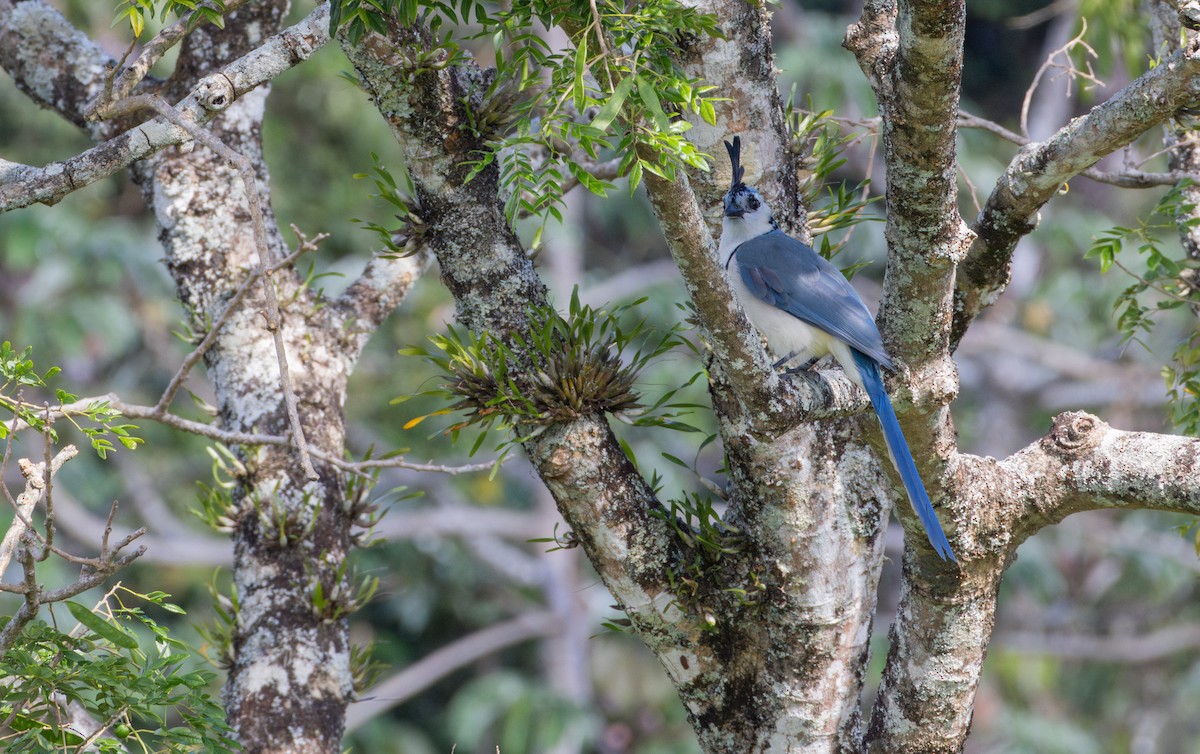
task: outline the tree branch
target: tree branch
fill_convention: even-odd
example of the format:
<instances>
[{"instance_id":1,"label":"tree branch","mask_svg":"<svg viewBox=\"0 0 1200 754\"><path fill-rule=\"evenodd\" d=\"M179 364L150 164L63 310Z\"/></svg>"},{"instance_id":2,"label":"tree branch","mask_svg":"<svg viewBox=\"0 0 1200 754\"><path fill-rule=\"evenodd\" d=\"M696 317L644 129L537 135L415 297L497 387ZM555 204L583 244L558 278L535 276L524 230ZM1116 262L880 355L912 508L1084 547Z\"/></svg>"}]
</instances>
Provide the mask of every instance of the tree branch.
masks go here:
<instances>
[{"instance_id":1,"label":"tree branch","mask_svg":"<svg viewBox=\"0 0 1200 754\"><path fill-rule=\"evenodd\" d=\"M96 403L106 403L124 417L152 421L228 445L263 446L292 446L292 440L289 436L234 431L184 418L170 413L163 405L147 406L127 403L114 393L85 398L70 404L66 404L50 411L49 417L52 422L65 416L80 413ZM401 457L350 461L329 454L318 448L308 448L311 455L344 471L361 474L375 468L402 468L416 471L442 473L453 475L489 470L495 465L494 461L466 464L457 466L409 461ZM7 431L14 434L30 428L18 418L5 423Z\"/></svg>"},{"instance_id":2,"label":"tree branch","mask_svg":"<svg viewBox=\"0 0 1200 754\"><path fill-rule=\"evenodd\" d=\"M265 316L267 330L271 333L279 373L280 385L295 445L306 477L312 481L319 477L312 464L303 424L300 420L297 397L292 383L282 325L282 316L272 273L283 260L273 258L268 241L262 206L262 196L253 163L243 155L227 146L212 134L187 121L180 112L158 97L147 95L136 95L110 105L109 112L118 113L141 107L152 109L226 160L239 173L250 211L258 265L252 269L252 277L261 280L263 293L267 304ZM206 95L207 101L216 108L222 109L232 103L221 90ZM302 237L300 249L305 251L310 245ZM222 314L222 323L226 319L229 311L228 306Z\"/></svg>"},{"instance_id":3,"label":"tree branch","mask_svg":"<svg viewBox=\"0 0 1200 754\"><path fill-rule=\"evenodd\" d=\"M0 67L7 71L19 88L36 103L57 113L77 126L89 128L96 140L113 135L110 126L87 122L83 114L87 103L102 91L108 72L115 61L85 34L74 27L54 8L40 0L13 3L9 0L0 0ZM8 208L0 200L0 209Z\"/></svg>"},{"instance_id":4,"label":"tree branch","mask_svg":"<svg viewBox=\"0 0 1200 754\"><path fill-rule=\"evenodd\" d=\"M137 530L125 536L112 547L110 543L112 517L117 509L114 503L102 539L98 556L94 558L75 557L52 545L54 518L47 516L47 532L43 535L36 531L31 520L32 513L38 502L49 495L49 481L61 468L64 463L77 455L76 446L68 445L47 461L37 464L21 459L21 471L26 480L26 489L13 501L14 519L0 547L0 576L6 571L15 553L23 568L23 580L20 586L3 585L3 591L22 594L25 601L0 632L0 657L4 654L27 624L35 617L41 605L67 599L100 584L114 572L123 568L146 552L144 546L130 553L121 554L122 550L143 534L145 530ZM37 582L36 568L37 560L30 545L35 539L41 541L45 553L52 552L68 561L85 567L83 574L72 583L56 590L46 591ZM6 487L5 494L11 500Z\"/></svg>"},{"instance_id":5,"label":"tree branch","mask_svg":"<svg viewBox=\"0 0 1200 754\"><path fill-rule=\"evenodd\" d=\"M103 92L85 107L85 117L90 120L107 119L117 114L112 107L120 101L132 95L136 86L145 79L152 67L172 48L181 41L188 32L198 11L194 11L191 15L165 27L143 46L141 54L132 63L108 79ZM223 0L222 13L231 13L249 0ZM207 22L206 17L200 16L202 22Z\"/></svg>"},{"instance_id":6,"label":"tree branch","mask_svg":"<svg viewBox=\"0 0 1200 754\"><path fill-rule=\"evenodd\" d=\"M368 261L359 275L332 304L343 325L342 329L351 341L355 354L359 353L369 339L386 317L397 308L428 267L433 256L424 247L410 256L396 256L376 254Z\"/></svg>"},{"instance_id":7,"label":"tree branch","mask_svg":"<svg viewBox=\"0 0 1200 754\"><path fill-rule=\"evenodd\" d=\"M1090 166L1079 174L1096 182L1124 188L1149 188L1173 185L1184 179L1200 182L1200 170L1173 170L1166 172L1149 172L1129 168L1118 171L1103 171ZM1033 140L1009 130L999 124L981 117L960 110L958 122L958 128L974 128L987 131L1003 139L1019 146L1031 144Z\"/></svg>"},{"instance_id":8,"label":"tree branch","mask_svg":"<svg viewBox=\"0 0 1200 754\"><path fill-rule=\"evenodd\" d=\"M955 348L974 318L996 300L1009 283L1011 258L1016 243L1036 226L1038 210L1068 181L1107 155L1127 145L1149 129L1171 118L1180 108L1197 102L1197 82L1200 78L1200 48L1194 39L1189 48L1175 53L1085 115L1073 120L1044 142L1028 144L1020 150L994 188L973 228L977 236L960 267L956 291L952 344Z\"/></svg>"},{"instance_id":9,"label":"tree branch","mask_svg":"<svg viewBox=\"0 0 1200 754\"><path fill-rule=\"evenodd\" d=\"M77 448L73 445L67 445L58 452L48 466L44 463L32 464L22 458L21 465L21 473L26 479L26 488L16 499L14 519L0 544L0 578L6 572L22 535L27 531L33 511L46 493L45 476L55 476L63 464L78 454Z\"/></svg>"},{"instance_id":10,"label":"tree branch","mask_svg":"<svg viewBox=\"0 0 1200 754\"><path fill-rule=\"evenodd\" d=\"M890 355L907 373L904 381L913 401L927 412L921 426L900 411L908 441L918 459L934 458L953 446L952 430L945 408L957 393L956 375L948 354L955 264L963 257L972 237L958 213L955 132L961 78L965 4L959 0L925 3L901 2L898 7L892 2L868 2L859 21L849 27L843 44L853 52L876 93L881 115L881 134L887 166L887 218L888 264L878 319ZM927 483L934 475L923 469Z\"/></svg>"},{"instance_id":11,"label":"tree branch","mask_svg":"<svg viewBox=\"0 0 1200 754\"><path fill-rule=\"evenodd\" d=\"M1015 522L1012 548L1040 529L1077 512L1101 509L1149 509L1200 515L1200 439L1181 436L1116 430L1093 415L1070 411L1055 418L1052 431L1041 440L1008 458L999 465L1016 494L1010 496Z\"/></svg>"},{"instance_id":12,"label":"tree branch","mask_svg":"<svg viewBox=\"0 0 1200 754\"><path fill-rule=\"evenodd\" d=\"M770 202L783 229L803 240L810 240L806 209L799 188L812 177L802 172L799 159L777 87L775 61L771 40L771 9L761 3L729 2L714 0L684 0L699 12L715 14L724 37L707 36L686 41L679 63L686 73L730 95L715 102L716 127L690 112L680 114L693 125L687 136L700 150L714 157L711 171L690 171L689 180L711 234L720 232L722 199L732 180L722 141L738 134L747 146L742 155L748 184L756 186Z\"/></svg>"},{"instance_id":13,"label":"tree branch","mask_svg":"<svg viewBox=\"0 0 1200 754\"><path fill-rule=\"evenodd\" d=\"M27 206L38 202L54 204L68 194L115 173L167 147L185 142L190 138L186 130L159 117L124 132L97 146L63 162L52 163L44 168L10 168L7 172L18 180L0 184L0 212ZM183 119L201 128L240 97L307 59L328 41L328 3L320 5L301 22L271 38L260 47L201 80L175 108ZM31 54L45 54L37 46L23 42L20 46ZM76 102L80 109L95 95L96 91ZM3 31L10 26L0 26L0 50L5 49ZM11 64L0 57L0 62L12 73ZM0 23L7 19L0 5ZM26 2L21 7L41 5L34 2ZM66 58L76 59L74 53Z\"/></svg>"},{"instance_id":14,"label":"tree branch","mask_svg":"<svg viewBox=\"0 0 1200 754\"><path fill-rule=\"evenodd\" d=\"M204 356L216 341L222 329L234 312L238 310L247 293L256 285L263 276L292 266L299 257L305 253L316 251L319 243L326 238L328 234L320 234L312 240L307 239L293 224L292 229L300 241L295 252L265 267L260 265L252 269L246 279L227 302L219 315L215 318L201 342L187 355L168 384L154 408L155 411L165 414L191 370Z\"/></svg>"},{"instance_id":15,"label":"tree branch","mask_svg":"<svg viewBox=\"0 0 1200 754\"><path fill-rule=\"evenodd\" d=\"M401 146L415 189L430 248L437 255L444 283L456 299L457 319L465 327L515 343L515 336L528 332L530 306L548 306L545 287L503 215L498 200L499 171L494 163L467 182L466 158L473 150L488 149L479 136L457 126L467 121L466 108L480 108L486 74L471 62L431 69L428 62L417 62L410 51L429 46L428 30L392 24L384 38L369 32L356 46L341 42L378 109L387 119ZM666 645L685 641L671 625L685 618L677 609L665 620L671 602L666 567L671 541L666 523L652 513L661 507L650 488L626 456L603 415L597 415L547 427L523 446L605 583L637 623L650 628L646 640Z\"/></svg>"}]
</instances>

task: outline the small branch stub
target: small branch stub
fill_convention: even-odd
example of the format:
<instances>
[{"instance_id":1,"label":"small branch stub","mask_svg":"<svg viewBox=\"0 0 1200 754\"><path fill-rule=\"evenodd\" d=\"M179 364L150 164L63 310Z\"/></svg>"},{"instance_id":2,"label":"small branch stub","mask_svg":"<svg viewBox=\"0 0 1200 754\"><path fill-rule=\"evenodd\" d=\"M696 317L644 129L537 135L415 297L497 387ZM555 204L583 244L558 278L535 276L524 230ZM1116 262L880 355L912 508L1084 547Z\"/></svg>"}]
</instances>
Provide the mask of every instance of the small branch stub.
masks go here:
<instances>
[{"instance_id":1,"label":"small branch stub","mask_svg":"<svg viewBox=\"0 0 1200 754\"><path fill-rule=\"evenodd\" d=\"M1098 430L1106 426L1098 417L1082 412L1066 412L1055 417L1052 430L1043 441L1043 446L1046 451L1060 456L1078 456L1098 445L1102 435Z\"/></svg>"},{"instance_id":2,"label":"small branch stub","mask_svg":"<svg viewBox=\"0 0 1200 754\"><path fill-rule=\"evenodd\" d=\"M210 113L222 112L230 106L236 98L235 88L230 80L224 74L218 73L205 78L200 82L195 91L198 104Z\"/></svg>"}]
</instances>

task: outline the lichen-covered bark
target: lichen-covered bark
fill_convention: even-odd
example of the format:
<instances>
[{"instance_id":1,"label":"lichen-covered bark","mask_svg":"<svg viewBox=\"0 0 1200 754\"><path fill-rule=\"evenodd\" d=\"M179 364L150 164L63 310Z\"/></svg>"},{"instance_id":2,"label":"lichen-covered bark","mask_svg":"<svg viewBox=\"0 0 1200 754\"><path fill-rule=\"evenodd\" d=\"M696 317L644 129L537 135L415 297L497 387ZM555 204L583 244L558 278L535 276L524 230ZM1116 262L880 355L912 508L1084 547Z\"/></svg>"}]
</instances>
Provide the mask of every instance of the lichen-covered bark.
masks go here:
<instances>
[{"instance_id":1,"label":"lichen-covered bark","mask_svg":"<svg viewBox=\"0 0 1200 754\"><path fill-rule=\"evenodd\" d=\"M182 127L161 117L141 122L135 113L108 120L91 119L86 122L91 135L103 143L76 156L38 168L0 160L0 211L20 208L38 202L53 204L68 194L113 174L172 145L184 143L192 138ZM103 93L102 76L115 61L109 60L56 13L33 1L19 5L23 12L0 15L0 33L13 41L37 27L36 41L47 41L53 51L62 38L82 51L80 58L62 57L71 82L60 85L53 69L36 76L46 55L41 47L26 45L7 47L0 43L0 65L16 73L16 79L30 97L51 109L69 108L68 117ZM306 59L328 41L328 5L321 5L300 23L274 37L241 58L208 77L188 80L192 92L174 105L180 117L202 127L233 101ZM176 91L185 84L176 81ZM0 3L0 14L6 11Z\"/></svg>"},{"instance_id":2,"label":"lichen-covered bark","mask_svg":"<svg viewBox=\"0 0 1200 754\"><path fill-rule=\"evenodd\" d=\"M956 265L971 238L957 211L955 127L961 78L965 5L957 0L936 3L872 2L865 6L862 18L848 30L844 44L854 52L876 93L882 121L881 131L887 176L886 186L888 263L878 321L890 354L905 374L903 399L914 404L920 413L899 411L904 431L928 487L944 470L943 462L956 443L947 405L957 396L957 375L949 357L948 343Z\"/></svg>"},{"instance_id":3,"label":"lichen-covered bark","mask_svg":"<svg viewBox=\"0 0 1200 754\"><path fill-rule=\"evenodd\" d=\"M343 588L336 571L349 553L350 518L345 508L342 476L332 467L318 465L319 481L306 480L293 448L265 447L245 450L246 473L237 492L234 580L240 606L226 696L230 722L248 752L338 752L346 707L352 692L346 617L319 611L314 605L314 590L319 582L326 595ZM245 194L234 166L198 145L187 154L172 148L139 165L135 172L158 221L168 267L195 330L212 320L260 260ZM334 457L341 457L344 446L342 406L348 365L340 337L291 269L273 274L283 307L281 324L307 442ZM224 429L285 434L289 430L273 338L264 323L265 298L259 285L228 321L205 358ZM188 37L180 54L175 97L184 94L189 83L259 45L279 27L287 2L268 2L241 10L229 19L225 30L199 28ZM267 90L263 87L243 97L214 122L211 130L223 143L252 161L262 191L271 262L286 255L285 245L269 209L268 178L261 150L261 125Z\"/></svg>"},{"instance_id":4,"label":"lichen-covered bark","mask_svg":"<svg viewBox=\"0 0 1200 754\"><path fill-rule=\"evenodd\" d=\"M458 321L466 327L506 338L528 332L530 305L547 306L546 289L503 214L499 200L498 171L493 165L465 183L468 167L463 164L483 143L464 129L467 107L480 108L485 72L471 64L414 72L413 49L429 43L424 29L394 24L386 38L368 33L358 45L342 44L379 111L388 120L404 153L420 206L416 209L427 229L423 239L438 260L445 284L455 296ZM650 488L626 457L603 416L597 415L547 429L525 443L526 451L585 550L612 593L621 602L669 670L683 672L675 660L697 630L694 621L671 605L665 559L671 551L668 524L651 513L660 507Z\"/></svg>"},{"instance_id":5,"label":"lichen-covered bark","mask_svg":"<svg viewBox=\"0 0 1200 754\"><path fill-rule=\"evenodd\" d=\"M235 580L240 605L226 697L231 722L247 752L338 752L351 688L345 586L337 574L348 553L353 512L346 509L342 477L336 468L318 465L319 480L306 480L291 447L242 447L245 469L235 501ZM157 219L169 269L194 331L204 333L253 271L285 257L285 245L271 215L260 140L266 90L254 88L307 57L327 39L327 7L320 7L296 29L272 39L286 10L286 1L258 3L228 17L225 31L203 25L187 36L168 97L181 98L214 71L225 86L219 108L193 93L179 111L201 124L221 112L211 131L226 145L251 161L264 207L269 249L258 249L247 199L236 168L202 146L162 149L181 140L179 129L161 122L122 133L133 121L105 121L92 126L92 135L109 140L76 160L83 165L92 154L97 175L146 156L134 172ZM302 422L311 446L336 459L344 454L343 406L347 377L369 333L399 301L420 271L420 260L376 260L338 302L324 307L289 268L269 273L283 303L281 326ZM99 93L112 61L42 2L0 3L0 61L32 98L82 125L85 106ZM280 366L265 316L267 305L260 284L230 313L205 358L216 395L222 428L234 432L286 435L290 428L280 387ZM26 186L7 184L21 207L47 188L33 180ZM79 187L74 181L57 182L49 169L41 177L55 198ZM313 595L318 583L333 605L318 610Z\"/></svg>"},{"instance_id":6,"label":"lichen-covered bark","mask_svg":"<svg viewBox=\"0 0 1200 754\"><path fill-rule=\"evenodd\" d=\"M716 670L686 683L676 681L688 705L706 752L854 751L862 724L858 703L866 660L889 501L872 456L862 447L856 421L827 421L819 427L796 423L863 409L863 396L840 374L813 374L785 380L775 374L759 340L731 294L687 182L669 182L647 176L647 193L714 349L710 380L731 479L727 520L746 536L747 550L734 568L712 574L713 581L743 588L749 574L761 591L751 607L727 602L712 604L716 634L705 643L718 648Z\"/></svg>"},{"instance_id":7,"label":"lichen-covered bark","mask_svg":"<svg viewBox=\"0 0 1200 754\"><path fill-rule=\"evenodd\" d=\"M599 416L547 428L524 446L596 569L674 681L707 750L748 752L793 750L799 740L813 749L852 748L859 721L857 702L866 653L887 506L847 507L843 493L848 478L855 499L881 499L882 491L869 455L854 447L851 434L827 435L824 443L815 442L811 428L780 442L759 442L740 408L729 405L740 444L733 519L751 546L708 566L692 593L682 585L671 591L666 570L692 579L688 566L697 554L682 547L654 511L660 507ZM387 117L408 157L429 244L456 299L460 323L500 334L524 326L528 303L544 301L543 288L499 212L495 172L487 169L463 187L463 155L476 146L460 128L464 95L484 74L469 66L411 75L404 47L422 43L421 31L396 27L389 35L390 45L364 37L362 45L344 46L381 112ZM740 343L765 377L774 378L760 346L745 322L735 322L729 342ZM691 194L671 206L689 214L679 222L693 234L706 232ZM710 256L693 259L705 268L697 280L720 274ZM804 447L809 443L823 447L814 461ZM744 589L749 598L743 605L730 589ZM877 552L860 558L863 548Z\"/></svg>"},{"instance_id":8,"label":"lichen-covered bark","mask_svg":"<svg viewBox=\"0 0 1200 754\"><path fill-rule=\"evenodd\" d=\"M718 123L714 126L693 115L684 116L693 124L688 137L702 151L715 157L711 172L692 172L692 185L709 227L715 232L720 230L722 197L732 181L723 142L735 134L742 136L746 182L761 191L775 211L776 218L787 232L808 241L807 209L799 200L799 185L809 177L798 172L797 159L778 90L770 24L771 9L768 4L727 0L687 0L697 11L716 15L726 38L705 37L689 40L679 62L686 73L716 87L722 100L714 103Z\"/></svg>"},{"instance_id":9,"label":"lichen-covered bark","mask_svg":"<svg viewBox=\"0 0 1200 754\"><path fill-rule=\"evenodd\" d=\"M958 213L955 145L966 5L959 0L928 3L884 1L868 2L859 21L849 28L845 40L875 90L882 121L881 131L887 177L887 217L888 263L879 318L884 339L894 360L903 365L906 390L900 396L916 410L900 412L902 426L930 496L946 512L958 510L945 482L957 441L948 405L957 396L957 375L949 353L956 267L972 238ZM979 667L962 659L990 633L999 569L949 569L926 548L919 526L907 505L901 507L901 519L906 523L906 550L901 605L890 633L890 650L864 745L870 751L959 751L967 733ZM947 530L963 563L953 524Z\"/></svg>"},{"instance_id":10,"label":"lichen-covered bark","mask_svg":"<svg viewBox=\"0 0 1200 754\"><path fill-rule=\"evenodd\" d=\"M885 530L896 488L864 441L877 431L861 394L836 372L785 378L774 373L756 334L732 298L713 250L714 217L728 177L723 169L670 183L646 176L648 195L712 346L710 383L728 468L726 531L735 545L718 558L675 535L662 506L598 414L541 428L523 446L590 560L677 688L706 752L956 752L962 748L993 622L1000 579L1021 541L1073 512L1110 507L1200 512L1200 441L1161 435L1121 432L1086 414L1062 414L1045 438L1001 461L959 454L948 407L959 387L950 354L972 318L1004 289L1010 250L1061 182L1196 98L1198 76L1191 46L1043 144L1026 147L998 183L971 237L956 210L954 146L965 7L957 0L923 3L870 0L846 38L880 99L887 166L889 260L880 325L901 369L895 395L907 436L960 560L956 567L935 558L909 516L901 602L879 693L868 725L860 706ZM249 752L337 752L350 687L346 623L338 610L314 607L313 591L337 592L337 570L349 551L351 518L337 471L318 464L319 480L305 480L292 448L246 447L234 532L240 611L227 699L232 721ZM436 255L462 325L507 339L528 330L529 304L546 304L546 289L501 211L496 167L464 180L485 136L467 128L468 109L481 110L491 73L474 65L418 66L411 51L431 45L427 30L398 25L343 47L397 138L416 188L422 245ZM260 261L241 180L232 167L201 146L161 151L135 169L156 217L180 298L197 330L213 319ZM282 331L309 442L330 457L342 456L345 381L363 344L423 268L421 257L376 259L336 302L319 302L288 269L271 273L283 304ZM694 7L719 15L729 40L691 40L680 64L729 95L715 128L697 124L691 135L722 167L720 141L739 133L748 142L747 176L771 197L793 234L805 234L796 171L774 81L766 6L717 0ZM40 3L0 0L0 62L31 97L73 119L97 91L107 59ZM263 292L255 288L229 318L206 359L225 430L281 436L289 430ZM217 68L262 44L282 18L282 0L250 6L229 19L226 32L204 27L188 37L170 95L176 101ZM234 101L213 123L213 134L251 160L264 201L271 258L285 249L270 212L259 140L264 98L234 75ZM267 53L257 73L266 81L293 56ZM64 38L80 53L58 67L44 64Z\"/></svg>"},{"instance_id":11,"label":"lichen-covered bark","mask_svg":"<svg viewBox=\"0 0 1200 754\"><path fill-rule=\"evenodd\" d=\"M88 124L83 115L85 105L102 91L106 68L114 62L97 44L81 31L70 25L56 9L40 1L14 2L10 0L0 0L0 65L12 77L18 88L37 103L60 114L64 118L78 126L89 128L94 139L111 135L111 125ZM58 65L46 65L46 61L55 61Z\"/></svg>"},{"instance_id":12,"label":"lichen-covered bark","mask_svg":"<svg viewBox=\"0 0 1200 754\"><path fill-rule=\"evenodd\" d=\"M1196 128L1195 115L1186 109L1164 124L1164 144L1167 149L1169 169L1185 174L1200 174L1200 132ZM1153 48L1178 51L1181 32L1180 10L1175 4L1159 0L1147 2L1150 12ZM1178 187L1183 199L1184 206L1192 206L1191 212L1181 212L1177 225L1180 241L1189 258L1200 263L1200 223L1195 222L1197 207L1200 207L1200 187L1192 181ZM1187 276L1184 280L1191 289L1200 288L1200 276L1195 269L1182 271L1181 277ZM1197 36L1196 31L1188 31L1186 37L1194 40ZM1192 311L1200 318L1200 306L1193 306Z\"/></svg>"}]
</instances>

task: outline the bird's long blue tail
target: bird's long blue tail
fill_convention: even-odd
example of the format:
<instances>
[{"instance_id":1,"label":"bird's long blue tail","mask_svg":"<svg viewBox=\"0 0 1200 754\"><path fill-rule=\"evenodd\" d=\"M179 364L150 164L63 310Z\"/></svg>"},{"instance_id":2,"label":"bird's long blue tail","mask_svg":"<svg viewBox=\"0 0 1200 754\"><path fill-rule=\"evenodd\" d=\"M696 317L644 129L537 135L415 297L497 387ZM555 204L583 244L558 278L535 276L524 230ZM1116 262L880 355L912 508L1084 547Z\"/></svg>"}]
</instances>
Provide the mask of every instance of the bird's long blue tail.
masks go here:
<instances>
[{"instance_id":1,"label":"bird's long blue tail","mask_svg":"<svg viewBox=\"0 0 1200 754\"><path fill-rule=\"evenodd\" d=\"M875 360L855 350L851 349L863 385L877 414L889 452L902 480L912 505L924 527L929 541L935 550L943 559L956 560L945 534L933 509L930 500L917 470L889 398L885 390L879 366Z\"/></svg>"}]
</instances>

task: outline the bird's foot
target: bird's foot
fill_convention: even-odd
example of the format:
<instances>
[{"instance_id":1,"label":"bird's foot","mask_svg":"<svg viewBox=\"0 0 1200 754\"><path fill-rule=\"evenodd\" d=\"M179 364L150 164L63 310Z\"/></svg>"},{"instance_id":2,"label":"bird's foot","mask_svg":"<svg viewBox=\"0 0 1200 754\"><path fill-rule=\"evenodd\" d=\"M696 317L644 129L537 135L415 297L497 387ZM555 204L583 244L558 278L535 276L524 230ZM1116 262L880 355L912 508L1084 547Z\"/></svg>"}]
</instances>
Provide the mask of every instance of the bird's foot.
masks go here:
<instances>
[{"instance_id":1,"label":"bird's foot","mask_svg":"<svg viewBox=\"0 0 1200 754\"><path fill-rule=\"evenodd\" d=\"M820 359L820 357L813 357L804 362L804 363L786 370L784 373L790 375L809 371Z\"/></svg>"}]
</instances>

